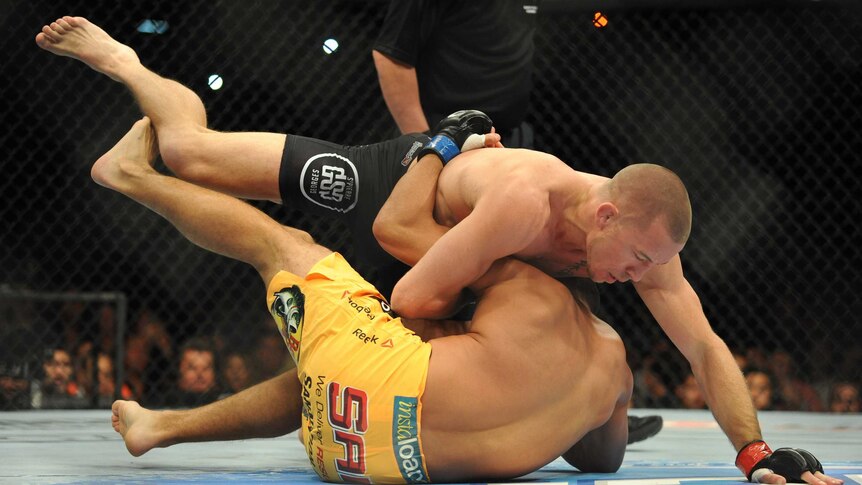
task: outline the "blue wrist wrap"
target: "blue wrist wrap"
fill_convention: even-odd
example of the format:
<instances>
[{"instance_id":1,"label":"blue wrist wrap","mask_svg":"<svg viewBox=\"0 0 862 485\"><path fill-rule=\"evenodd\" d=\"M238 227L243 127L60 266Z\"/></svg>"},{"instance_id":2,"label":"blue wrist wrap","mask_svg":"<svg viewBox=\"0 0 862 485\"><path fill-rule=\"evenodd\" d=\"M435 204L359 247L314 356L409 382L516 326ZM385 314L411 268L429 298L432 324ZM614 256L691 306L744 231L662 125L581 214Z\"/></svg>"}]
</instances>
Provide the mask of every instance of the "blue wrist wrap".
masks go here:
<instances>
[{"instance_id":1,"label":"blue wrist wrap","mask_svg":"<svg viewBox=\"0 0 862 485\"><path fill-rule=\"evenodd\" d=\"M442 135L436 135L423 147L422 151L432 150L437 153L445 164L460 153L459 147L455 144L453 140L446 136Z\"/></svg>"}]
</instances>

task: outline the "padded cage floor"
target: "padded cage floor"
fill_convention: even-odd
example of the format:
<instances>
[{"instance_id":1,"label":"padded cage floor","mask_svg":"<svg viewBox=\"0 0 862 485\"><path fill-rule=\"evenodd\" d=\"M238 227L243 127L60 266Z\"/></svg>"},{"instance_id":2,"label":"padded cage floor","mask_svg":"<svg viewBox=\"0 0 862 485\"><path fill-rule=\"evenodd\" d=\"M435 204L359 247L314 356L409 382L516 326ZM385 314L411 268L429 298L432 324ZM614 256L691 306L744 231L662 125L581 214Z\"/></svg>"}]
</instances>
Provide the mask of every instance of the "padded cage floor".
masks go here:
<instances>
[{"instance_id":1,"label":"padded cage floor","mask_svg":"<svg viewBox=\"0 0 862 485\"><path fill-rule=\"evenodd\" d=\"M170 448L153 450L137 459L128 454L119 435L110 426L110 411L38 411L0 412L0 483L185 483L262 482L321 483L311 469L302 447L295 434L275 439L261 439L227 442L182 444ZM634 415L661 414L666 426L657 436L628 447L623 467L616 474L582 474L558 459L540 470L515 480L562 484L631 485L640 484L683 485L737 483L745 481L733 465L735 455L731 446L708 411L662 410L632 410ZM759 416L765 438L772 448L787 446L807 448L820 458L829 474L844 479L846 484L862 484L862 415L774 412L761 412Z\"/></svg>"}]
</instances>

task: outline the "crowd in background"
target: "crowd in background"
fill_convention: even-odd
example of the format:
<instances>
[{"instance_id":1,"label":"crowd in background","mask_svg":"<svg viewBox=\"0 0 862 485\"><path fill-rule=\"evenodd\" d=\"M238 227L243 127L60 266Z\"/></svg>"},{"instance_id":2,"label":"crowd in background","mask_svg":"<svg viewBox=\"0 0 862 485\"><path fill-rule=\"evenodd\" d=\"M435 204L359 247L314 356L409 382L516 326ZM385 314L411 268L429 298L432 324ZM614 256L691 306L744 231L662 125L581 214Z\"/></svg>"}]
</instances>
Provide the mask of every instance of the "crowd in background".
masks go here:
<instances>
[{"instance_id":1,"label":"crowd in background","mask_svg":"<svg viewBox=\"0 0 862 485\"><path fill-rule=\"evenodd\" d=\"M53 332L41 337L31 336L42 350L34 357L24 358L15 365L6 358L0 368L0 409L65 409L109 407L116 397L135 400L151 407L191 407L215 401L290 369L292 364L283 341L271 322L266 319L210 332L176 335L164 321L146 308L135 313L123 342L123 377L120 389L116 390L116 340L114 307L65 303L56 315L60 323L49 327ZM810 380L798 370L791 352L781 348L767 349L752 346L732 352L747 383L756 409L767 410L857 413L862 409L859 383L833 377ZM643 357L629 362L635 375L635 387L631 407L706 409L705 398L686 361L667 340L660 340Z\"/></svg>"},{"instance_id":2,"label":"crowd in background","mask_svg":"<svg viewBox=\"0 0 862 485\"><path fill-rule=\"evenodd\" d=\"M150 407L199 405L231 394L276 374L290 365L284 345L271 323L262 318L217 331L207 328L188 331L189 325L169 324L146 309L135 311L123 342L123 377L120 389L116 390L117 349L114 308L108 305L94 312L80 304L68 303L60 307L50 328L25 329L14 335L10 329L1 348L38 352L37 357L4 355L0 360L0 409L55 408L109 406L115 396L138 400ZM425 131L451 111L467 107L481 109L492 115L508 147L533 146L533 128L526 120L529 94L533 89L532 73L536 4L530 10L515 2L410 2L402 0L392 2L374 48L374 60L384 100L401 132ZM733 350L757 409L825 412L860 412L859 383L796 368L791 349L752 347ZM706 408L704 396L683 357L665 340L659 340L648 353L632 354L630 365L635 373L635 390L631 405L640 408ZM484 43L476 36L487 35L507 42ZM440 10L449 13L448 22L441 22ZM422 19L423 29L416 29L417 19ZM545 113L552 121L558 113ZM846 375L858 376L858 369Z\"/></svg>"},{"instance_id":3,"label":"crowd in background","mask_svg":"<svg viewBox=\"0 0 862 485\"><path fill-rule=\"evenodd\" d=\"M860 413L860 387L858 383L838 378L825 378L810 381L800 373L790 352L780 348L769 349L753 346L745 349L732 349L732 354L745 378L755 408L759 410L802 411L844 413ZM632 366L635 376L635 389L631 403L632 407L703 409L707 408L705 397L684 357L665 340L655 344L651 353Z\"/></svg>"},{"instance_id":4,"label":"crowd in background","mask_svg":"<svg viewBox=\"0 0 862 485\"><path fill-rule=\"evenodd\" d=\"M121 387L117 393L117 347L116 320L112 304L93 310L94 305L66 302L55 316L60 323L46 326L52 331L41 336L24 327L5 334L9 348L25 343L36 350L29 355L5 356L0 361L0 409L49 409L108 408L115 398L136 400L151 407L192 407L211 402L237 392L289 369L292 365L284 344L271 322L263 320L216 332L190 334L177 332L146 308L136 313L122 342L123 367Z\"/></svg>"}]
</instances>

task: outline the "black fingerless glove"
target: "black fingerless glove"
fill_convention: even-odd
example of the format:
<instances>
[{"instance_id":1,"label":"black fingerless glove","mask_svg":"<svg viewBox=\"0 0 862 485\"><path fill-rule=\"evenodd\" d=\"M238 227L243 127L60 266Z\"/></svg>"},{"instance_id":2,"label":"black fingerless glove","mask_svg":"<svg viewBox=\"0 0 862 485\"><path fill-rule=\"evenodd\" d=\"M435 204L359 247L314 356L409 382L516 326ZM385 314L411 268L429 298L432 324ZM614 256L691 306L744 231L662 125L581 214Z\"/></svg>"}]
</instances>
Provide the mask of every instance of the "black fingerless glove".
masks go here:
<instances>
[{"instance_id":1,"label":"black fingerless glove","mask_svg":"<svg viewBox=\"0 0 862 485\"><path fill-rule=\"evenodd\" d=\"M750 443L743 447L739 452L736 459L736 466L745 474L749 481L759 482L761 476L771 472L784 477L789 483L805 483L801 476L806 471L823 473L823 466L815 456L806 450L794 448L779 448L773 452L761 439Z\"/></svg>"},{"instance_id":2,"label":"black fingerless glove","mask_svg":"<svg viewBox=\"0 0 862 485\"><path fill-rule=\"evenodd\" d=\"M418 158L430 153L437 154L445 164L464 150L468 139L472 135L482 135L484 141L484 134L489 133L492 127L492 122L488 116L479 110L463 110L451 114L438 123L431 139L419 152ZM477 147L472 144L468 149Z\"/></svg>"}]
</instances>

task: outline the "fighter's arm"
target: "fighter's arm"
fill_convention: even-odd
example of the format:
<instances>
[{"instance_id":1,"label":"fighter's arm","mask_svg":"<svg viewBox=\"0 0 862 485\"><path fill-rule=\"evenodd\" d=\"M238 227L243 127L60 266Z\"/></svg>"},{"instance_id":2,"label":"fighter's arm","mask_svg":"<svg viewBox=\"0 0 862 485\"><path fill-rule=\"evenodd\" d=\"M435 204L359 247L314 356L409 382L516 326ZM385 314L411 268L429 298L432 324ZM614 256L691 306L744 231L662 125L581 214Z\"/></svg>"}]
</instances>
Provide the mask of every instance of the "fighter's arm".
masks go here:
<instances>
[{"instance_id":1,"label":"fighter's arm","mask_svg":"<svg viewBox=\"0 0 862 485\"><path fill-rule=\"evenodd\" d=\"M824 483L837 484L842 482L826 475L804 460L796 462L783 458L792 453L781 449L774 453L762 442L761 432L754 407L742 375L724 341L714 333L705 316L698 296L683 275L680 259L678 255L667 264L651 268L635 286L642 299L668 336L687 359L716 420L737 451L737 466L751 479L753 475L760 483L785 483L785 479L797 478L808 483Z\"/></svg>"},{"instance_id":2,"label":"fighter's arm","mask_svg":"<svg viewBox=\"0 0 862 485\"><path fill-rule=\"evenodd\" d=\"M683 275L680 258L677 254L667 265L653 266L635 286L640 296L664 331L689 362L693 372L718 423L737 451L747 443L761 438L761 433L755 410L742 375L724 341L714 333L704 313L698 296Z\"/></svg>"},{"instance_id":3,"label":"fighter's arm","mask_svg":"<svg viewBox=\"0 0 862 485\"><path fill-rule=\"evenodd\" d=\"M395 286L391 301L393 309L403 316L415 318L437 318L446 316L454 309L462 290L485 274L495 260L517 253L529 245L537 236L550 216L550 208L547 195L516 182L512 182L486 194L479 200L471 213L438 239L421 259Z\"/></svg>"},{"instance_id":4,"label":"fighter's arm","mask_svg":"<svg viewBox=\"0 0 862 485\"><path fill-rule=\"evenodd\" d=\"M749 478L762 483L785 483L785 478L797 477L809 483L841 483L817 470L816 476L809 471L802 471L806 465L804 459L798 464L777 457L781 454L788 455L787 451L779 450L775 458L762 439L756 412L741 372L725 343L711 328L696 293L683 275L680 259L678 255L667 264L651 268L635 286L642 299L670 339L688 360L695 377L717 422L738 452L736 464ZM756 474L751 471L762 467Z\"/></svg>"},{"instance_id":5,"label":"fighter's arm","mask_svg":"<svg viewBox=\"0 0 862 485\"><path fill-rule=\"evenodd\" d=\"M434 243L448 231L448 227L438 224L433 215L436 198L437 180L443 168L442 159L436 154L431 153L414 160L406 173L395 186L374 221L372 230L376 239L383 249L397 259L408 265L413 266L424 256ZM483 136L484 147L501 147L499 135L491 127L491 132ZM474 149L472 144L461 147L465 150Z\"/></svg>"},{"instance_id":6,"label":"fighter's arm","mask_svg":"<svg viewBox=\"0 0 862 485\"><path fill-rule=\"evenodd\" d=\"M401 133L416 133L425 132L430 129L420 101L417 75L414 67L396 60L377 50L373 50L372 54L384 100Z\"/></svg>"},{"instance_id":7,"label":"fighter's arm","mask_svg":"<svg viewBox=\"0 0 862 485\"><path fill-rule=\"evenodd\" d=\"M615 473L621 465L624 457L628 434L627 412L629 392L625 400L620 400L606 423L588 433L570 449L562 455L562 458L582 472L603 473Z\"/></svg>"}]
</instances>

